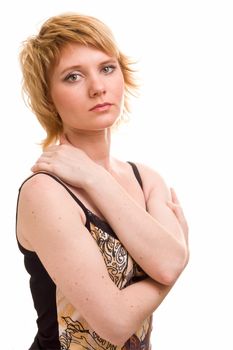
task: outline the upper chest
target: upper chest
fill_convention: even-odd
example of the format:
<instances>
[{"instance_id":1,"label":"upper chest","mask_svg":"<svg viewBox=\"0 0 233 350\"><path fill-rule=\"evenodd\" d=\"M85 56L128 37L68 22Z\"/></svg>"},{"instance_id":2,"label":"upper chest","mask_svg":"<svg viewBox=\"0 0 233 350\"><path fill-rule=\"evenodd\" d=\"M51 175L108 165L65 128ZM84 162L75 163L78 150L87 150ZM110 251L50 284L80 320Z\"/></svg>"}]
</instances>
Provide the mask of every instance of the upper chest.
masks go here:
<instances>
[{"instance_id":1,"label":"upper chest","mask_svg":"<svg viewBox=\"0 0 233 350\"><path fill-rule=\"evenodd\" d=\"M130 196L135 201L141 206L146 209L145 195L142 188L139 183L139 182L134 173L131 165L128 164L121 167L118 172L113 173L112 175L117 183L118 182L121 186ZM95 204L90 195L84 190L80 188L76 188L72 187L71 189L72 191L88 210L92 211L94 214L98 215L101 219L105 219L103 215ZM110 190L111 192L111 188L108 188L103 194L103 198L105 195L106 199Z\"/></svg>"}]
</instances>

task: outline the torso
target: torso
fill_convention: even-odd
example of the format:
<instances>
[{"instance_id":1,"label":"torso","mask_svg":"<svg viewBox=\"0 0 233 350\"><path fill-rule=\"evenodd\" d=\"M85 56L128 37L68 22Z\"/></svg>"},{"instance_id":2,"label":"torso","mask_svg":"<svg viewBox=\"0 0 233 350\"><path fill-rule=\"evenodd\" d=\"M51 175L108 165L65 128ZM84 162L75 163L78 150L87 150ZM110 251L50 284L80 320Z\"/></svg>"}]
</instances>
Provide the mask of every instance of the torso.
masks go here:
<instances>
[{"instance_id":1,"label":"torso","mask_svg":"<svg viewBox=\"0 0 233 350\"><path fill-rule=\"evenodd\" d=\"M147 317L139 328L128 340L123 346L116 346L101 338L91 327L78 311L73 306L59 288L55 285L42 265L36 253L23 250L25 249L34 251L18 230L18 240L24 249L20 248L25 257L25 266L31 277L30 282L32 294L36 305L41 305L36 309L38 314L37 325L38 323L38 332L30 349L37 349L46 348L49 341L49 348L77 350L89 349L104 350L111 350L150 349L150 337L152 326L152 316ZM83 216L83 223L89 222L90 223L86 226L98 246L105 262L109 275L118 288L122 289L145 278L146 275L133 259L118 239L116 235L108 224L104 222L105 219L95 206L91 200L81 188L72 188L66 185L82 203L91 213L85 214L81 206L78 206ZM136 178L131 165L127 163L117 162L116 170L112 175L138 204L145 208L146 198L139 183ZM40 286L43 286L43 293L40 293ZM75 201L73 205L78 205Z\"/></svg>"}]
</instances>

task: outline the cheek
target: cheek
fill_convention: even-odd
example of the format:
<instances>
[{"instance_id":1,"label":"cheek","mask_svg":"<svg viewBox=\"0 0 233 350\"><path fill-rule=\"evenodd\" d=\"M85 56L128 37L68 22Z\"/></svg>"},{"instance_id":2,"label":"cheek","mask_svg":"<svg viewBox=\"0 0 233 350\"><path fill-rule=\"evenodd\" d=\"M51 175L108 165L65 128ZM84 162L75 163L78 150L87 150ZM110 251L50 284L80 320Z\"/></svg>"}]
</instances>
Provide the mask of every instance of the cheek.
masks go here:
<instances>
[{"instance_id":1,"label":"cheek","mask_svg":"<svg viewBox=\"0 0 233 350\"><path fill-rule=\"evenodd\" d=\"M59 108L63 103L63 98L65 102L64 95L64 94L62 90L57 88L53 88L52 90L51 88L51 97L54 104L57 109L59 109Z\"/></svg>"},{"instance_id":2,"label":"cheek","mask_svg":"<svg viewBox=\"0 0 233 350\"><path fill-rule=\"evenodd\" d=\"M80 101L84 100L83 99L79 97L76 90L74 89L68 88L70 89L64 88L60 88L62 89L55 89L51 92L51 96L54 104L58 111L62 112L62 111L71 109L74 107L76 108L81 104L76 102Z\"/></svg>"},{"instance_id":3,"label":"cheek","mask_svg":"<svg viewBox=\"0 0 233 350\"><path fill-rule=\"evenodd\" d=\"M123 98L125 90L125 83L123 78L123 74L122 76L119 76L119 77L115 83L115 87L118 87L115 90L116 94L119 98Z\"/></svg>"}]
</instances>

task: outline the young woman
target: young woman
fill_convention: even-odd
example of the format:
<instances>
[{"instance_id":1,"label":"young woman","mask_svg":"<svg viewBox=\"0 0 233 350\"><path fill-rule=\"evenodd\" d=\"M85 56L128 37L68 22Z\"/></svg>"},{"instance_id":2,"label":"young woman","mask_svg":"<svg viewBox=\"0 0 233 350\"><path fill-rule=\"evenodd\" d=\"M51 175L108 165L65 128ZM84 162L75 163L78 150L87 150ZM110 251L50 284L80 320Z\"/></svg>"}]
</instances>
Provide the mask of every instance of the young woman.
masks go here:
<instances>
[{"instance_id":1,"label":"young woman","mask_svg":"<svg viewBox=\"0 0 233 350\"><path fill-rule=\"evenodd\" d=\"M109 29L100 21L92 17L74 14L66 14L50 18L44 23L38 35L27 40L22 47L21 60L25 89L31 107L47 134L43 144L43 153L32 168L33 174L21 185L17 211L17 236L19 247L25 258L25 266L30 275L30 287L37 315L38 332L30 349L150 349L150 336L152 325L152 314L163 300L188 262L187 223L174 191L170 191L157 172L142 164L121 161L110 154L111 131L121 120L128 107L128 96L136 87L129 59L120 52Z\"/></svg>"}]
</instances>

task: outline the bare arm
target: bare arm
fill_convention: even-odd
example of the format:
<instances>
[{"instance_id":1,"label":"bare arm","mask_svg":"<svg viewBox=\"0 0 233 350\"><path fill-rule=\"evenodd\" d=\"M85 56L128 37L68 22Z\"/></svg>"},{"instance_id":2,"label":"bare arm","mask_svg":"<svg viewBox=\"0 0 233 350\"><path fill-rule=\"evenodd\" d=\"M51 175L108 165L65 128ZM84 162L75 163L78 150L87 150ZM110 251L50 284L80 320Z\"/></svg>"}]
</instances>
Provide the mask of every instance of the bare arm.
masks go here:
<instances>
[{"instance_id":1,"label":"bare arm","mask_svg":"<svg viewBox=\"0 0 233 350\"><path fill-rule=\"evenodd\" d=\"M94 177L86 184L85 189L112 227L121 241L134 259L143 269L147 274L160 283L167 285L173 284L187 263L187 246L182 228L176 216L166 203L171 199L170 192L162 179L157 173L146 167L140 166L140 172L144 181L145 191L148 194L146 199L147 211L138 204L126 191L108 172L103 169L96 172Z\"/></svg>"},{"instance_id":2,"label":"bare arm","mask_svg":"<svg viewBox=\"0 0 233 350\"><path fill-rule=\"evenodd\" d=\"M17 231L28 241L39 257L51 277L67 298L80 312L90 325L100 336L114 344L123 344L140 326L144 319L152 313L159 305L169 291L171 287L163 286L149 278L121 290L118 289L109 276L101 254L95 242L85 227L83 221L83 213L81 209L61 186L48 176L41 174L32 178L25 183L21 191L18 210L18 222ZM122 312L119 318L119 308ZM65 203L64 207L61 203Z\"/></svg>"},{"instance_id":3,"label":"bare arm","mask_svg":"<svg viewBox=\"0 0 233 350\"><path fill-rule=\"evenodd\" d=\"M146 199L147 211L139 205L115 179L112 175L103 168L94 163L83 151L69 145L62 145L60 146L51 147L49 151L44 153L39 161L33 169L35 171L42 169L53 172L60 177L66 182L78 187L82 187L89 195L112 227L120 240L124 245L136 262L142 267L145 272L155 280L163 284L168 285L173 284L186 265L188 258L188 252L187 245L182 228L176 216L167 203L171 198L170 193L163 180L158 174L151 169L142 165L138 166L143 179L144 189ZM132 231L132 235L127 233Z\"/></svg>"}]
</instances>

